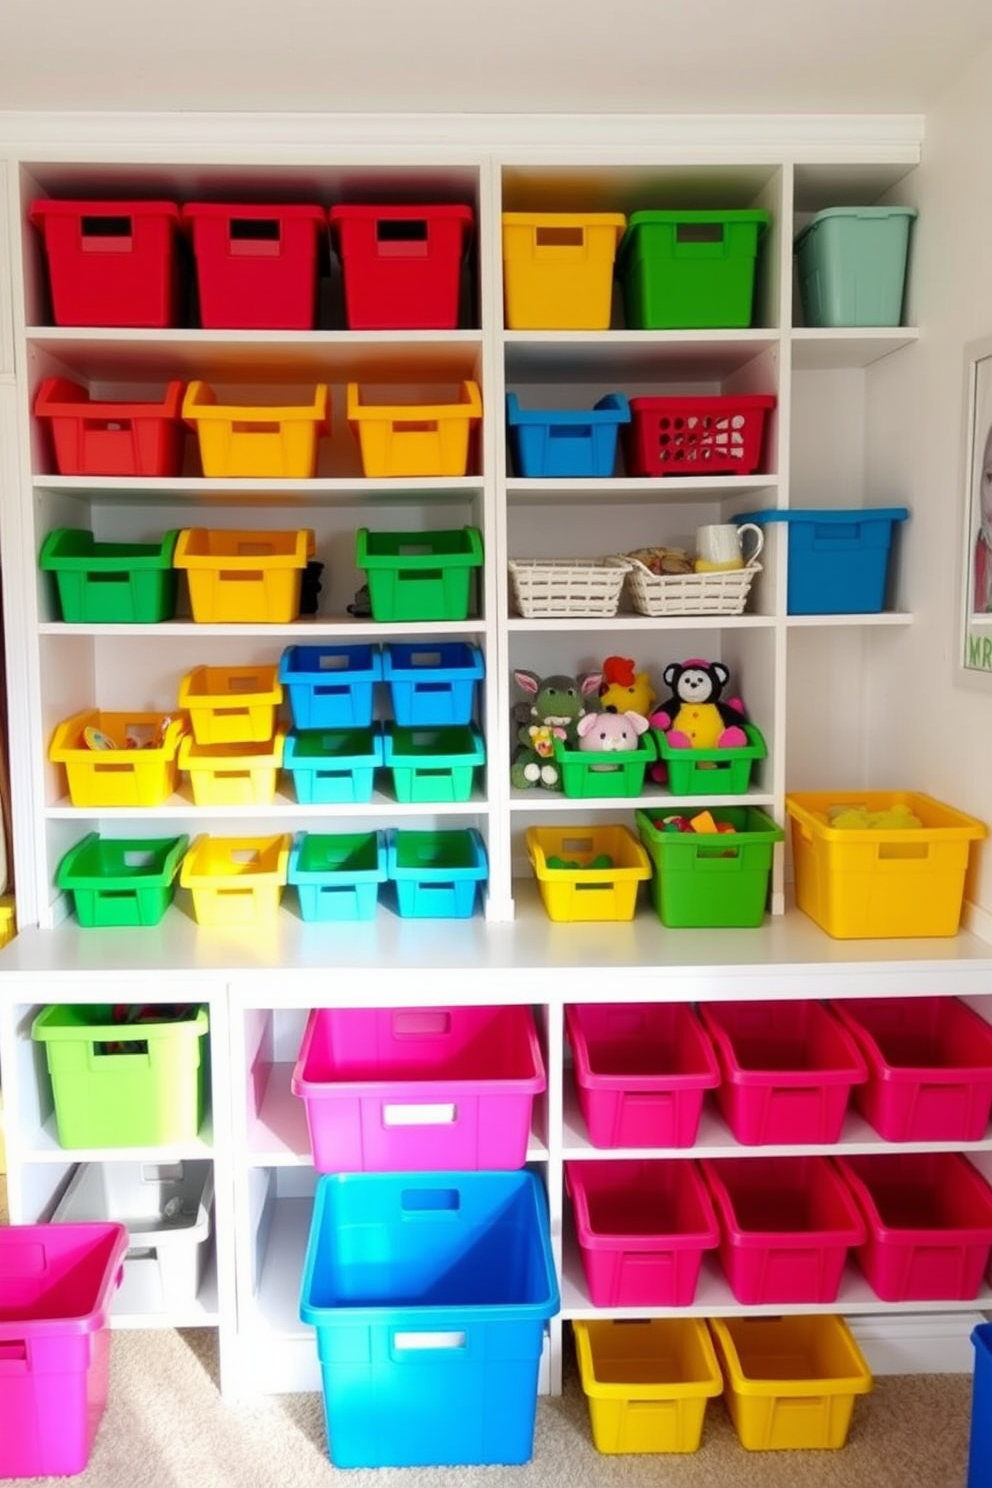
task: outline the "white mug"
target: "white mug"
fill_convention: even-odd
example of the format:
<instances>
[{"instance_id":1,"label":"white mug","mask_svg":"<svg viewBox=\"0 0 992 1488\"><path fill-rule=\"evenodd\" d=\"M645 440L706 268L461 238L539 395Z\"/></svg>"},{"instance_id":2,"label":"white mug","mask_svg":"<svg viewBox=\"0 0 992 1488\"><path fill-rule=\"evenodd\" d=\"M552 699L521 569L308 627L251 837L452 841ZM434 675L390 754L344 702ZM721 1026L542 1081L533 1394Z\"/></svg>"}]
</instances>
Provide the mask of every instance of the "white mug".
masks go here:
<instances>
[{"instance_id":1,"label":"white mug","mask_svg":"<svg viewBox=\"0 0 992 1488\"><path fill-rule=\"evenodd\" d=\"M756 560L763 548L764 536L762 529L754 523L708 525L697 528L695 536L695 560L694 567L696 572L715 572L739 569ZM744 534L754 534L754 543L750 553L746 551L747 545Z\"/></svg>"}]
</instances>

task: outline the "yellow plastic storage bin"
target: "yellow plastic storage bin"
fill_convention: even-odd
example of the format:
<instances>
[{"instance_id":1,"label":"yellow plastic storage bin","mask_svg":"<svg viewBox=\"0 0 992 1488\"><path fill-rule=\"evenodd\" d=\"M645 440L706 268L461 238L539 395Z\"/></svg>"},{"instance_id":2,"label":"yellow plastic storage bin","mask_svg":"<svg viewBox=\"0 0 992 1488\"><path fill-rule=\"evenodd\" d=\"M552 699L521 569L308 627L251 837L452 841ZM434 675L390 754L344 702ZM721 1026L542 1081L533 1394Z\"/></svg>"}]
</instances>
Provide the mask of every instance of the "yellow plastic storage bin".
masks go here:
<instances>
[{"instance_id":1,"label":"yellow plastic storage bin","mask_svg":"<svg viewBox=\"0 0 992 1488\"><path fill-rule=\"evenodd\" d=\"M314 533L307 529L271 531L192 528L179 532L173 564L187 571L192 618L197 623L287 623L299 618L302 575L314 550Z\"/></svg>"},{"instance_id":2,"label":"yellow plastic storage bin","mask_svg":"<svg viewBox=\"0 0 992 1488\"><path fill-rule=\"evenodd\" d=\"M198 666L185 675L180 684L178 700L180 708L188 714L194 740L201 745L214 745L264 742L272 739L276 726L277 712L282 700L282 686L278 679L278 664L253 667Z\"/></svg>"},{"instance_id":3,"label":"yellow plastic storage bin","mask_svg":"<svg viewBox=\"0 0 992 1488\"><path fill-rule=\"evenodd\" d=\"M347 384L347 418L352 431L358 437L364 476L374 478L452 476L463 476L467 473L471 430L481 420L482 406L479 385L473 381L463 381L458 402L432 404L382 405L362 402L360 384Z\"/></svg>"},{"instance_id":4,"label":"yellow plastic storage bin","mask_svg":"<svg viewBox=\"0 0 992 1488\"><path fill-rule=\"evenodd\" d=\"M527 851L536 876L544 908L550 919L562 922L611 921L631 920L635 914L638 884L650 878L651 868L647 853L633 834L621 825L596 826L532 827L526 830Z\"/></svg>"},{"instance_id":5,"label":"yellow plastic storage bin","mask_svg":"<svg viewBox=\"0 0 992 1488\"><path fill-rule=\"evenodd\" d=\"M310 404L285 406L220 404L210 386L202 381L191 381L183 397L182 418L197 434L203 475L208 478L228 477L306 479L316 475L319 437L329 432L329 386L317 384Z\"/></svg>"},{"instance_id":6,"label":"yellow plastic storage bin","mask_svg":"<svg viewBox=\"0 0 992 1488\"><path fill-rule=\"evenodd\" d=\"M196 838L185 857L180 872L180 885L191 892L195 920L203 927L260 927L274 922L287 878L288 862L292 839L290 833L267 837L217 837L204 834Z\"/></svg>"},{"instance_id":7,"label":"yellow plastic storage bin","mask_svg":"<svg viewBox=\"0 0 992 1488\"><path fill-rule=\"evenodd\" d=\"M0 900L0 948L9 943L15 936L17 932L15 902L12 895L4 895Z\"/></svg>"},{"instance_id":8,"label":"yellow plastic storage bin","mask_svg":"<svg viewBox=\"0 0 992 1488\"><path fill-rule=\"evenodd\" d=\"M70 802L78 807L143 807L163 804L175 792L177 780L177 755L187 720L153 712L105 712L93 709L79 712L57 725L48 751L51 762L65 766ZM92 747L86 741L87 734L95 740L102 740L104 747ZM129 738L137 742L130 748L125 743Z\"/></svg>"},{"instance_id":9,"label":"yellow plastic storage bin","mask_svg":"<svg viewBox=\"0 0 992 1488\"><path fill-rule=\"evenodd\" d=\"M711 1318L710 1325L723 1373L727 1408L741 1445L748 1450L840 1449L846 1444L856 1396L872 1391L873 1377L844 1319L835 1315Z\"/></svg>"},{"instance_id":10,"label":"yellow plastic storage bin","mask_svg":"<svg viewBox=\"0 0 992 1488\"><path fill-rule=\"evenodd\" d=\"M834 792L789 793L785 806L792 823L792 843L797 905L834 938L947 937L958 932L971 843L986 836L983 823L927 796L908 792ZM868 824L876 815L911 812L923 825L909 828L895 825L832 826L841 808L850 822L861 816Z\"/></svg>"},{"instance_id":11,"label":"yellow plastic storage bin","mask_svg":"<svg viewBox=\"0 0 992 1488\"><path fill-rule=\"evenodd\" d=\"M702 1319L669 1317L646 1320L616 1320L574 1321L573 1328L582 1387L586 1396L594 1445L600 1453L691 1453L699 1450L708 1400L722 1394L722 1376L707 1325Z\"/></svg>"},{"instance_id":12,"label":"yellow plastic storage bin","mask_svg":"<svg viewBox=\"0 0 992 1488\"><path fill-rule=\"evenodd\" d=\"M614 267L618 246L626 227L625 215L608 213L577 214L504 212L502 224L505 323L509 329L568 329L605 330L610 328Z\"/></svg>"},{"instance_id":13,"label":"yellow plastic storage bin","mask_svg":"<svg viewBox=\"0 0 992 1488\"><path fill-rule=\"evenodd\" d=\"M178 760L180 770L189 774L194 805L203 807L270 804L275 796L278 773L282 766L286 730L279 728L270 740L236 745L201 745L188 735L181 741Z\"/></svg>"}]
</instances>

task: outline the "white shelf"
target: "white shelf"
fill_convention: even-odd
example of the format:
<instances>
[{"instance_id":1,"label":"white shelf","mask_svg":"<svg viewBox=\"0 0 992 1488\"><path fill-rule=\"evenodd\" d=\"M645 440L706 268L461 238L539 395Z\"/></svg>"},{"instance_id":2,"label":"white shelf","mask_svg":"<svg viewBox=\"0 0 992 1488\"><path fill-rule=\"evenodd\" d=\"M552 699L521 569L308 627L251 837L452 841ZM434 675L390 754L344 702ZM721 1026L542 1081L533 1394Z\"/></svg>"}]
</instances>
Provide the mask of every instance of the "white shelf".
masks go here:
<instances>
[{"instance_id":1,"label":"white shelf","mask_svg":"<svg viewBox=\"0 0 992 1488\"><path fill-rule=\"evenodd\" d=\"M869 628L878 627L886 628L907 626L913 623L914 617L911 613L898 611L886 611L877 613L857 614L811 615L786 615L786 623L789 628L824 629L847 627Z\"/></svg>"},{"instance_id":2,"label":"white shelf","mask_svg":"<svg viewBox=\"0 0 992 1488\"><path fill-rule=\"evenodd\" d=\"M708 794L704 797L686 797L659 790L633 797L606 797L572 798L560 793L536 788L530 791L511 789L510 812L542 813L546 811L578 814L603 813L637 809L665 811L672 809L675 804L683 805L688 801L695 800L700 808L718 806L771 806L774 802L773 794L754 791L743 795Z\"/></svg>"},{"instance_id":3,"label":"white shelf","mask_svg":"<svg viewBox=\"0 0 992 1488\"><path fill-rule=\"evenodd\" d=\"M917 328L797 328L791 331L793 368L798 371L855 369L865 367L916 342L921 334Z\"/></svg>"},{"instance_id":4,"label":"white shelf","mask_svg":"<svg viewBox=\"0 0 992 1488\"><path fill-rule=\"evenodd\" d=\"M107 505L118 504L133 505L139 498L143 505L191 503L205 505L229 501L268 508L317 506L410 505L428 499L433 503L468 502L482 495L484 480L477 476L431 478L316 477L311 479L209 478L198 476L156 477L103 477L36 474L32 487L39 492L54 492ZM161 627L143 626L145 633ZM295 624L313 623L307 617Z\"/></svg>"},{"instance_id":5,"label":"white shelf","mask_svg":"<svg viewBox=\"0 0 992 1488\"><path fill-rule=\"evenodd\" d=\"M754 614L711 616L670 615L653 617L625 613L610 617L554 617L530 619L515 616L507 621L507 628L509 632L546 633L558 632L591 633L629 633L659 631L773 629L777 623L773 616Z\"/></svg>"},{"instance_id":6,"label":"white shelf","mask_svg":"<svg viewBox=\"0 0 992 1488\"><path fill-rule=\"evenodd\" d=\"M776 350L780 333L773 329L647 331L622 329L602 331L503 331L508 384L535 379L566 384L591 380L620 380L627 383L684 378L687 370L693 380L722 378L741 369L759 355Z\"/></svg>"},{"instance_id":7,"label":"white shelf","mask_svg":"<svg viewBox=\"0 0 992 1488\"><path fill-rule=\"evenodd\" d=\"M99 638L124 637L145 641L179 637L191 640L223 637L246 638L261 637L305 645L327 640L352 641L366 639L386 640L399 636L444 638L475 637L486 631L486 622L482 620L384 623L370 619L307 617L285 624L224 623L196 622L181 619L148 625L113 623L96 625L43 622L38 627L39 634L69 639L89 635Z\"/></svg>"},{"instance_id":8,"label":"white shelf","mask_svg":"<svg viewBox=\"0 0 992 1488\"><path fill-rule=\"evenodd\" d=\"M22 1131L18 1137L22 1163L75 1163L111 1161L115 1159L137 1162L165 1163L212 1158L214 1144L213 1125L209 1113L203 1120L197 1139L156 1145L68 1148L59 1144L55 1114L50 1113L40 1130Z\"/></svg>"},{"instance_id":9,"label":"white shelf","mask_svg":"<svg viewBox=\"0 0 992 1488\"><path fill-rule=\"evenodd\" d=\"M614 501L629 505L658 505L700 502L728 501L750 493L768 493L767 504L774 504L779 482L777 475L753 476L717 476L648 478L638 477L576 478L509 477L505 484L508 506L516 508L539 505L599 504Z\"/></svg>"},{"instance_id":10,"label":"white shelf","mask_svg":"<svg viewBox=\"0 0 992 1488\"><path fill-rule=\"evenodd\" d=\"M277 789L272 803L205 806L194 805L188 787L161 805L125 807L75 807L66 798L44 810L46 819L83 821L95 819L186 820L247 820L269 821L277 825L281 821L303 817L321 821L386 814L391 818L477 814L488 811L487 799L481 791L474 791L471 800L463 802L399 802L391 795L375 789L370 801L324 805L300 803L284 789Z\"/></svg>"}]
</instances>

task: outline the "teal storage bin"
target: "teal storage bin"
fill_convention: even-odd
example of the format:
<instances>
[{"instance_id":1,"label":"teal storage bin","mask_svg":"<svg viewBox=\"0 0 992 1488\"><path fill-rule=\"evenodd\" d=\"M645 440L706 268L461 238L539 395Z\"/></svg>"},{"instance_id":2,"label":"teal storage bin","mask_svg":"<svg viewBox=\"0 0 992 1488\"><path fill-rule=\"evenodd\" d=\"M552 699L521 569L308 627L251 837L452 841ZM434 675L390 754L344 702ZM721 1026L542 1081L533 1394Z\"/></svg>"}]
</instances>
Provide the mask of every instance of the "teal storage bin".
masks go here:
<instances>
[{"instance_id":1,"label":"teal storage bin","mask_svg":"<svg viewBox=\"0 0 992 1488\"><path fill-rule=\"evenodd\" d=\"M291 774L297 799L302 804L332 804L370 801L373 793L375 769L383 764L383 741L377 725L367 729L337 730L307 730L290 734L286 739L283 756L283 766Z\"/></svg>"},{"instance_id":2,"label":"teal storage bin","mask_svg":"<svg viewBox=\"0 0 992 1488\"><path fill-rule=\"evenodd\" d=\"M391 772L397 800L403 802L463 802L471 799L475 769L485 763L485 748L481 733L474 725L420 729L387 722L384 743L384 763Z\"/></svg>"},{"instance_id":3,"label":"teal storage bin","mask_svg":"<svg viewBox=\"0 0 992 1488\"><path fill-rule=\"evenodd\" d=\"M297 836L289 857L287 880L297 891L301 917L306 922L370 920L375 916L379 887L387 879L385 837L379 831L362 833L332 834L301 833Z\"/></svg>"},{"instance_id":4,"label":"teal storage bin","mask_svg":"<svg viewBox=\"0 0 992 1488\"><path fill-rule=\"evenodd\" d=\"M801 302L807 327L862 327L900 326L902 318L911 226L917 215L914 208L888 207L831 208L818 213L795 240Z\"/></svg>"},{"instance_id":5,"label":"teal storage bin","mask_svg":"<svg viewBox=\"0 0 992 1488\"><path fill-rule=\"evenodd\" d=\"M474 828L439 831L391 830L387 839L387 877L395 886L397 911L403 918L469 918L474 913L478 886L487 881L488 860L481 834Z\"/></svg>"}]
</instances>

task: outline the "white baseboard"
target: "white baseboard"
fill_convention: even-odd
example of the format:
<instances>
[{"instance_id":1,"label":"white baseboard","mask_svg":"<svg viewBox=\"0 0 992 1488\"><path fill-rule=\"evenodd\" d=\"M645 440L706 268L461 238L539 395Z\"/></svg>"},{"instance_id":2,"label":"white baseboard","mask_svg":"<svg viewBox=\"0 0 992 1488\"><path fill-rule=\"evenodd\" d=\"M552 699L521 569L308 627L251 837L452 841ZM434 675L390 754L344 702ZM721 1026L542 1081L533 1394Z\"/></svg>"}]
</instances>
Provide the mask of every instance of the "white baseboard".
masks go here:
<instances>
[{"instance_id":1,"label":"white baseboard","mask_svg":"<svg viewBox=\"0 0 992 1488\"><path fill-rule=\"evenodd\" d=\"M972 1373L974 1353L970 1339L973 1326L985 1321L985 1315L977 1311L972 1313L883 1314L847 1319L852 1331L873 1374Z\"/></svg>"}]
</instances>

